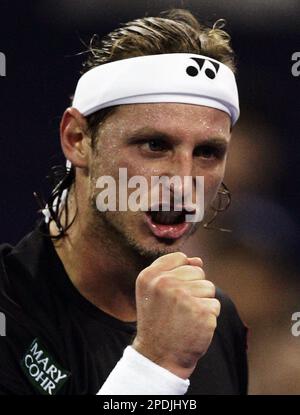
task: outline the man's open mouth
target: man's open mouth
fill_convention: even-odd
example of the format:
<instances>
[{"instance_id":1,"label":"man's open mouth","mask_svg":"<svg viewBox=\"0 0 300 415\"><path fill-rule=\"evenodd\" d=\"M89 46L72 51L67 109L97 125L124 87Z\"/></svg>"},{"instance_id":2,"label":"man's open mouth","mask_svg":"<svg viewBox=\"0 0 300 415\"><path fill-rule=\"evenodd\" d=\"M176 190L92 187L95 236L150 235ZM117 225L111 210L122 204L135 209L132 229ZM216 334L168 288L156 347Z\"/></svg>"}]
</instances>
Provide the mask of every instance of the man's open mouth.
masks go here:
<instances>
[{"instance_id":1,"label":"man's open mouth","mask_svg":"<svg viewBox=\"0 0 300 415\"><path fill-rule=\"evenodd\" d=\"M166 212L161 211L155 212L150 211L148 213L154 223L165 225L174 225L179 224L185 222L185 218L186 212L184 211L178 212L174 211Z\"/></svg>"},{"instance_id":2,"label":"man's open mouth","mask_svg":"<svg viewBox=\"0 0 300 415\"><path fill-rule=\"evenodd\" d=\"M156 209L157 210L150 209L146 214L146 222L151 232L158 238L175 239L179 238L189 230L192 224L186 221L186 215L191 213L184 209L178 210L174 210L164 211Z\"/></svg>"}]
</instances>

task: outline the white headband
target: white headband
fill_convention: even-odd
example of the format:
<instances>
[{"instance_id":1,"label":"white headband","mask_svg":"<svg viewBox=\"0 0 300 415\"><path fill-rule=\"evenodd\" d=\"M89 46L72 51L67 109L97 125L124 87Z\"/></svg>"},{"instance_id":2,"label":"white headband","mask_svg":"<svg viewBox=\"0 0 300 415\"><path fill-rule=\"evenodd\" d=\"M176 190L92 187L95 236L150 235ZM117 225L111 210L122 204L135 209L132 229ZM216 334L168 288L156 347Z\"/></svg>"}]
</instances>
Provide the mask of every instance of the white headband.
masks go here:
<instances>
[{"instance_id":1,"label":"white headband","mask_svg":"<svg viewBox=\"0 0 300 415\"><path fill-rule=\"evenodd\" d=\"M168 102L193 104L211 107L222 110L229 114L233 125L235 124L239 116L239 105L238 92L234 74L229 67L216 60L204 56L184 53L167 54L140 56L116 61L101 65L94 68L82 75L78 82L73 101L73 106L85 116L107 107L126 104Z\"/></svg>"}]
</instances>

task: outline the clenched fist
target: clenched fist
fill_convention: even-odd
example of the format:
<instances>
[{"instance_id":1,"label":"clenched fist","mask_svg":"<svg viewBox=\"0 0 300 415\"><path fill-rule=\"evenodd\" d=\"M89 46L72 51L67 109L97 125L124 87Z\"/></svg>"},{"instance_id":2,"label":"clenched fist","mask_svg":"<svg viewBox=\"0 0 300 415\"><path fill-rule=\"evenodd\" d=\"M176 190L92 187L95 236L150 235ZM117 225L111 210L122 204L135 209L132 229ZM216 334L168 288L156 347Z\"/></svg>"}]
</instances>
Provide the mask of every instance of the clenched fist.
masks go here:
<instances>
[{"instance_id":1,"label":"clenched fist","mask_svg":"<svg viewBox=\"0 0 300 415\"><path fill-rule=\"evenodd\" d=\"M139 352L148 358L181 378L186 379L191 375L198 361L206 352L211 342L217 322L217 318L220 312L220 302L215 298L215 288L212 282L205 280L205 276L200 258L187 258L185 254L178 252L160 257L140 273L136 282L137 324L137 334L132 346Z\"/></svg>"}]
</instances>

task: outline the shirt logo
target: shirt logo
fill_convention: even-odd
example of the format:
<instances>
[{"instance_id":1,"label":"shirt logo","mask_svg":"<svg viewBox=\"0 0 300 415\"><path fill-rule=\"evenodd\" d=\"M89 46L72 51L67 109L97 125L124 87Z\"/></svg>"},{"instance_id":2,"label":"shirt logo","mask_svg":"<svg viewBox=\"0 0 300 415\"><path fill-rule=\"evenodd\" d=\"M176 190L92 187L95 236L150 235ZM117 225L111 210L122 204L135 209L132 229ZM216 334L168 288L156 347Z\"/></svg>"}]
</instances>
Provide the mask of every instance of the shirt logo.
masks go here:
<instances>
[{"instance_id":1,"label":"shirt logo","mask_svg":"<svg viewBox=\"0 0 300 415\"><path fill-rule=\"evenodd\" d=\"M42 394L49 395L55 395L63 385L71 374L71 373L61 367L46 350L38 339L35 339L25 354L21 362L22 369L27 377L34 387L38 389Z\"/></svg>"}]
</instances>

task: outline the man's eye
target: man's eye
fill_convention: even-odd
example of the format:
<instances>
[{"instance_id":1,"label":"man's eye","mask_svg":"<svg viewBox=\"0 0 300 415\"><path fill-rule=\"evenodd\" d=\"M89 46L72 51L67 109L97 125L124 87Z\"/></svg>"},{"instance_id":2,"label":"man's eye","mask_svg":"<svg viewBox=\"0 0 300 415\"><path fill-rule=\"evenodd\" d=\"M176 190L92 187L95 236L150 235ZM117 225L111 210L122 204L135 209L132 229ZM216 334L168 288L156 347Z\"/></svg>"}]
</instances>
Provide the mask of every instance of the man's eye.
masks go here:
<instances>
[{"instance_id":1,"label":"man's eye","mask_svg":"<svg viewBox=\"0 0 300 415\"><path fill-rule=\"evenodd\" d=\"M168 150L168 146L167 143L160 139L152 139L143 143L141 147L143 149L153 151L153 152L166 151Z\"/></svg>"},{"instance_id":2,"label":"man's eye","mask_svg":"<svg viewBox=\"0 0 300 415\"><path fill-rule=\"evenodd\" d=\"M221 149L214 146L206 145L202 146L200 146L195 149L194 152L194 156L197 157L201 157L207 159L212 159L216 158L219 159L223 158L225 154L225 150L223 148Z\"/></svg>"}]
</instances>

